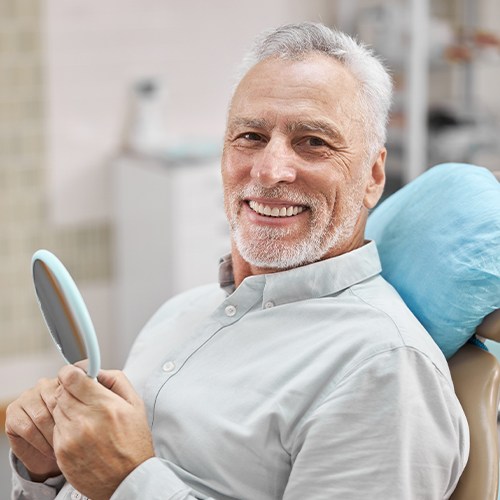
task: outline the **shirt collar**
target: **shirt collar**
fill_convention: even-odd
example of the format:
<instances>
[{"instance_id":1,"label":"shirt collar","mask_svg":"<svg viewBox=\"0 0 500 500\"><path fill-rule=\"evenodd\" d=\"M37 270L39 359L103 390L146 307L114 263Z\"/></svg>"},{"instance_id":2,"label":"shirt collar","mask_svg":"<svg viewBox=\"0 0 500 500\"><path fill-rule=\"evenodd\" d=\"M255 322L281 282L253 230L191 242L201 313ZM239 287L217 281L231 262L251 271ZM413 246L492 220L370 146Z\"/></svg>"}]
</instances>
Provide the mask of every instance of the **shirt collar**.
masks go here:
<instances>
[{"instance_id":1,"label":"shirt collar","mask_svg":"<svg viewBox=\"0 0 500 500\"><path fill-rule=\"evenodd\" d=\"M381 266L380 261L375 243L371 241L359 248L342 255L285 271L262 275L265 280L263 295L263 302L272 301L275 305L334 294L381 273ZM219 275L219 281L221 288L229 294L234 293L235 289L231 255L226 255L220 260ZM252 279L257 277L246 277L242 284Z\"/></svg>"}]
</instances>

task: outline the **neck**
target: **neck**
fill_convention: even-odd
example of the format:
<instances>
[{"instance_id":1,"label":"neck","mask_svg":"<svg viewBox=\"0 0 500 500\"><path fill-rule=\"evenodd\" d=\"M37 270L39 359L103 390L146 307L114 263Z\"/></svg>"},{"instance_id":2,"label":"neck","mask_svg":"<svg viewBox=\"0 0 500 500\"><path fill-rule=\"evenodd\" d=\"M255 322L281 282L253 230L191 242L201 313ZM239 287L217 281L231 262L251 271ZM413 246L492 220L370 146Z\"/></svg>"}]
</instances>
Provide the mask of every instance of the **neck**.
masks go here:
<instances>
[{"instance_id":1,"label":"neck","mask_svg":"<svg viewBox=\"0 0 500 500\"><path fill-rule=\"evenodd\" d=\"M246 277L257 275L274 273L287 270L282 268L271 268L255 266L246 261L239 252L233 241L231 250L233 271L235 285L236 289ZM339 248L332 249L323 256L320 260L324 260L347 253L363 246L367 242L364 238L364 232L359 233L347 243ZM310 264L313 262L308 262L302 265Z\"/></svg>"},{"instance_id":2,"label":"neck","mask_svg":"<svg viewBox=\"0 0 500 500\"><path fill-rule=\"evenodd\" d=\"M244 260L237 249L233 241L232 246L232 252L231 250L232 258L233 272L235 284L235 287L238 287L245 278L249 276L272 273L281 271L283 269L262 268L251 264Z\"/></svg>"}]
</instances>

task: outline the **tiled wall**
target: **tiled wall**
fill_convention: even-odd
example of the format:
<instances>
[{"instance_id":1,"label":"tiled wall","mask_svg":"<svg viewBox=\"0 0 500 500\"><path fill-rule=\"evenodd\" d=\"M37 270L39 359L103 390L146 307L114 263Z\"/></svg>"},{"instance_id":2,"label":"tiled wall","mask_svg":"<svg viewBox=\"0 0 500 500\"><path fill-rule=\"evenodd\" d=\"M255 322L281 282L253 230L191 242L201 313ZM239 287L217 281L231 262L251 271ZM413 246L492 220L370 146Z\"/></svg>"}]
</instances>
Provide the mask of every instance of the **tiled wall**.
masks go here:
<instances>
[{"instance_id":1,"label":"tiled wall","mask_svg":"<svg viewBox=\"0 0 500 500\"><path fill-rule=\"evenodd\" d=\"M45 119L44 108L43 54L41 40L41 2L37 0L0 0L0 357L25 352L32 352L45 348L50 342L35 299L31 279L30 262L32 253L38 248L47 247L54 251L63 259L79 282L108 279L110 274L110 231L107 225L82 227L67 229L52 229L47 222L47 205L46 192L47 172L44 130Z\"/></svg>"}]
</instances>

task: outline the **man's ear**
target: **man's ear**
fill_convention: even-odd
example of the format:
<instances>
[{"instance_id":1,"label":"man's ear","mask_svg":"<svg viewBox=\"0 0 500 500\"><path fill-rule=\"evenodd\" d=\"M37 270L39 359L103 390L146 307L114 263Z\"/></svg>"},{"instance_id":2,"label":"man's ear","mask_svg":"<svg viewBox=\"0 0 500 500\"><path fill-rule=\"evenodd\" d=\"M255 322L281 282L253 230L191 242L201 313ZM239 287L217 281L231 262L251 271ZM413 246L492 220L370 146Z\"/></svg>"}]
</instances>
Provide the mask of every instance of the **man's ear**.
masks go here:
<instances>
[{"instance_id":1,"label":"man's ear","mask_svg":"<svg viewBox=\"0 0 500 500\"><path fill-rule=\"evenodd\" d=\"M385 183L385 163L387 152L385 147L379 151L379 153L373 162L370 170L364 200L364 206L368 209L374 208L382 195Z\"/></svg>"}]
</instances>

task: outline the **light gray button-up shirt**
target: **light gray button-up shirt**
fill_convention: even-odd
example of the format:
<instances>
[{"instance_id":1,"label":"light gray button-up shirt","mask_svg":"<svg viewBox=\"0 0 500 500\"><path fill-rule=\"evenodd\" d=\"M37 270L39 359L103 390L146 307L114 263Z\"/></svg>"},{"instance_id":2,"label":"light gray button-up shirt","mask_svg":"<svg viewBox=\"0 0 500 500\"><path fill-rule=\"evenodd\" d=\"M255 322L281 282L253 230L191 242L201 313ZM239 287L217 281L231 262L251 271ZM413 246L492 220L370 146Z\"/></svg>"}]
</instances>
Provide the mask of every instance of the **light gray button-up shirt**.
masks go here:
<instances>
[{"instance_id":1,"label":"light gray button-up shirt","mask_svg":"<svg viewBox=\"0 0 500 500\"><path fill-rule=\"evenodd\" d=\"M468 430L465 417L456 398L445 359L428 334L409 311L395 291L379 276L380 266L375 243L370 243L350 253L284 272L248 277L234 290L229 259L221 264L221 287L205 286L170 299L147 324L133 347L125 371L146 403L157 457L144 462L125 479L111 500L216 498L265 500L276 499L445 499L452 493L468 457Z\"/></svg>"}]
</instances>

